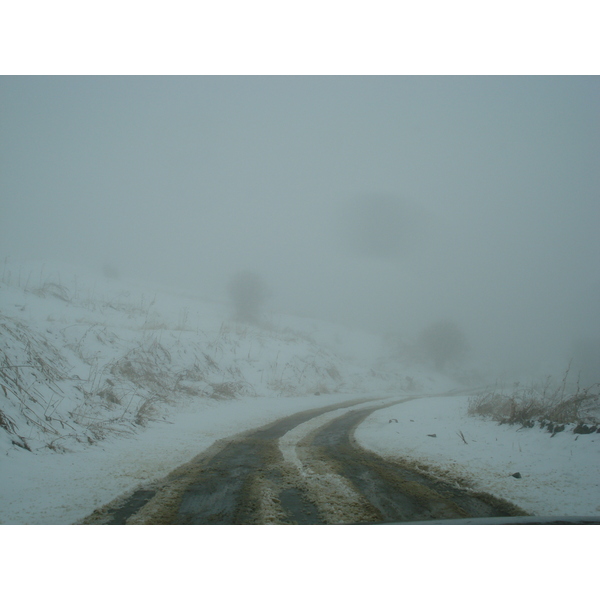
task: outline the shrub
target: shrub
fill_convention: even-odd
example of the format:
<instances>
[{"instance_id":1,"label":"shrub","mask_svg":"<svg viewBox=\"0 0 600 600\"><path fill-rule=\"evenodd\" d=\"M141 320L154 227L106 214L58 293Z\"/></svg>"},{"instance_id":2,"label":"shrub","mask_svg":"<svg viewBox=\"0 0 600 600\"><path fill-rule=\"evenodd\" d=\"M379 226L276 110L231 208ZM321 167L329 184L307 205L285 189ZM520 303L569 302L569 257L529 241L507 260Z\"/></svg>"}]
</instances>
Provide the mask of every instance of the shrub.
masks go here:
<instances>
[{"instance_id":1,"label":"shrub","mask_svg":"<svg viewBox=\"0 0 600 600\"><path fill-rule=\"evenodd\" d=\"M229 286L229 291L234 307L236 318L242 321L254 323L258 321L268 295L267 287L264 281L258 274L248 271L243 271L236 274Z\"/></svg>"},{"instance_id":2,"label":"shrub","mask_svg":"<svg viewBox=\"0 0 600 600\"><path fill-rule=\"evenodd\" d=\"M517 384L511 393L492 391L482 392L469 399L468 415L493 419L502 424L519 424L524 427L531 427L537 422L552 432L564 430L565 424L577 424L581 426L586 422L595 425L600 424L600 393L597 384L584 389L577 387L568 392L566 382L568 371L559 386L551 387L549 380L541 387L520 388Z\"/></svg>"},{"instance_id":3,"label":"shrub","mask_svg":"<svg viewBox=\"0 0 600 600\"><path fill-rule=\"evenodd\" d=\"M422 331L413 348L413 354L415 358L424 362L428 362L432 364L436 370L441 371L450 363L457 363L463 358L467 351L468 347L467 341L465 335L454 322L446 320L442 320L434 323Z\"/></svg>"}]
</instances>

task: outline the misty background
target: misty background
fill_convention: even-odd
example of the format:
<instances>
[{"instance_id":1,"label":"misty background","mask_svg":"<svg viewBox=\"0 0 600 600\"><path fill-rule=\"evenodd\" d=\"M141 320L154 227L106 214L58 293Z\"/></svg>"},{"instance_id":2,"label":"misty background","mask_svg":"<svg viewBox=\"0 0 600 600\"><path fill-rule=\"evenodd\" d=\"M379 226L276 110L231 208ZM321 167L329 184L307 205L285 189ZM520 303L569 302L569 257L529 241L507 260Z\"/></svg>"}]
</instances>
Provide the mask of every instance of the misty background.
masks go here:
<instances>
[{"instance_id":1,"label":"misty background","mask_svg":"<svg viewBox=\"0 0 600 600\"><path fill-rule=\"evenodd\" d=\"M564 369L574 353L584 353L592 371L600 356L600 112L600 79L594 77L0 77L0 258L62 261L161 285L185 288L205 298L225 299L232 276L243 270L259 273L269 287L269 309L330 320L407 340L440 318L455 322L468 337L470 361L519 376Z\"/></svg>"}]
</instances>

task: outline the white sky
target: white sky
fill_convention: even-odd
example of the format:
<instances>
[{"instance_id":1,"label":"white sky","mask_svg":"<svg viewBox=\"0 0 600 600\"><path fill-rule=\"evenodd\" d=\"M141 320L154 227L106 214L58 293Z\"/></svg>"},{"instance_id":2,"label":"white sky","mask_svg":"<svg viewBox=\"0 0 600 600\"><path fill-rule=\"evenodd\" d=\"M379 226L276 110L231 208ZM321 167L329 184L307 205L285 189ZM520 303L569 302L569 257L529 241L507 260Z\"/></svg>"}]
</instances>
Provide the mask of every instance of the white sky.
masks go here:
<instances>
[{"instance_id":1,"label":"white sky","mask_svg":"<svg viewBox=\"0 0 600 600\"><path fill-rule=\"evenodd\" d=\"M250 268L263 276L273 292L272 307L410 335L433 320L450 317L464 327L477 352L494 350L521 363L525 355L555 354L564 362L574 339L600 333L597 312L600 289L599 119L600 79L590 77L5 77L0 80L0 145L2 210L0 252L13 258L54 258L94 265L115 264L122 275L189 287L207 296L223 297L229 279L239 269Z\"/></svg>"}]
</instances>

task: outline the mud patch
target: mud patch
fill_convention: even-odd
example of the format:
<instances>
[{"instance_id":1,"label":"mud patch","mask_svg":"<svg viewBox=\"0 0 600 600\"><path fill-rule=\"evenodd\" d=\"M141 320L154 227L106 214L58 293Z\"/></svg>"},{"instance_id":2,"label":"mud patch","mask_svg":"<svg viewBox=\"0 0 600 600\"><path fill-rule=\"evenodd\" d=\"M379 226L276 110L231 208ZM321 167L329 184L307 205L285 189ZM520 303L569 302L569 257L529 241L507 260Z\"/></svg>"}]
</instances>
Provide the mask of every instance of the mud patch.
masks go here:
<instances>
[{"instance_id":1,"label":"mud patch","mask_svg":"<svg viewBox=\"0 0 600 600\"><path fill-rule=\"evenodd\" d=\"M152 485L136 491L133 495L117 499L88 517L84 523L169 524L347 524L418 521L474 517L526 515L524 511L503 500L465 489L457 482L448 482L425 465L418 465L412 461L387 460L358 446L354 438L354 430L366 416L383 406L382 399L364 399L343 404L345 409L351 409L354 405L370 403L369 408L341 411L341 405L296 414L261 428L216 443L207 451ZM388 405L404 402L413 398L384 402Z\"/></svg>"},{"instance_id":2,"label":"mud patch","mask_svg":"<svg viewBox=\"0 0 600 600\"><path fill-rule=\"evenodd\" d=\"M283 508L293 523L300 524L319 524L322 522L318 511L315 505L306 499L303 493L298 488L288 488L281 491L279 495L279 499Z\"/></svg>"},{"instance_id":3,"label":"mud patch","mask_svg":"<svg viewBox=\"0 0 600 600\"><path fill-rule=\"evenodd\" d=\"M249 502L254 508L252 517L248 524L286 524L289 522L287 513L282 506L280 499L280 492L279 488L263 476L255 477L251 488Z\"/></svg>"},{"instance_id":4,"label":"mud patch","mask_svg":"<svg viewBox=\"0 0 600 600\"><path fill-rule=\"evenodd\" d=\"M358 446L354 437L354 430L374 409L365 409L349 412L319 429L302 442L308 453L326 463L336 465L340 473L359 490L363 495L381 514L384 521L389 522L477 517L513 516L527 514L523 510L513 504L486 494L479 494L459 487L441 478L432 477L429 471L411 468L399 461L387 460Z\"/></svg>"}]
</instances>

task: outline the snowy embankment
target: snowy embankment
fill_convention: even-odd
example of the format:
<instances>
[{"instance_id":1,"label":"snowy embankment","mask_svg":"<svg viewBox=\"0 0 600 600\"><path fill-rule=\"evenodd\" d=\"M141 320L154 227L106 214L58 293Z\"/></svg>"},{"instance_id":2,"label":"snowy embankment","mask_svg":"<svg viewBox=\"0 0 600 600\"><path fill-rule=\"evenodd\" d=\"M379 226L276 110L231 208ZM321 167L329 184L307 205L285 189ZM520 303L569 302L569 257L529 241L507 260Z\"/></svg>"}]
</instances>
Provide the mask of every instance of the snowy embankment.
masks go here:
<instances>
[{"instance_id":1,"label":"snowy embankment","mask_svg":"<svg viewBox=\"0 0 600 600\"><path fill-rule=\"evenodd\" d=\"M448 380L425 372L407 374L378 367L379 338L314 320L278 315L257 327L231 321L228 307L180 293L160 292L59 267L35 264L12 266L5 261L0 288L0 523L72 523L102 504L144 482L162 476L220 439L305 409L333 404L356 396L447 388Z\"/></svg>"},{"instance_id":2,"label":"snowy embankment","mask_svg":"<svg viewBox=\"0 0 600 600\"><path fill-rule=\"evenodd\" d=\"M166 476L172 470L208 448L216 441L262 425L296 412L347 400L351 396L338 394L287 398L249 398L225 401L218 404L199 404L173 411L169 421L153 422L132 437L114 437L95 446L68 453L22 453L1 457L0 522L4 524L67 524L75 522L116 497L150 481Z\"/></svg>"},{"instance_id":3,"label":"snowy embankment","mask_svg":"<svg viewBox=\"0 0 600 600\"><path fill-rule=\"evenodd\" d=\"M226 306L181 293L163 292L45 265L8 265L5 261L0 284L0 523L28 524L73 523L114 498L167 473L209 447L215 441L307 409L331 405L354 398L440 393L457 385L448 379L417 367L400 367L396 358L380 355L381 343L377 337L318 321L275 314L259 327L232 322ZM552 437L545 431L498 425L467 416L467 398L422 398L374 413L356 432L360 444L384 455L406 457L429 464L445 477L510 500L535 515L596 515L600 510L600 435L574 435L566 431Z\"/></svg>"},{"instance_id":4,"label":"snowy embankment","mask_svg":"<svg viewBox=\"0 0 600 600\"><path fill-rule=\"evenodd\" d=\"M585 435L574 434L571 427L553 436L540 427L524 428L517 425L502 425L467 415L469 399L465 396L420 399L375 412L356 430L356 439L364 447L387 457L406 459L431 467L430 471L462 486L489 493L513 502L532 515L541 516L600 516L600 435L594 433Z\"/></svg>"}]
</instances>

